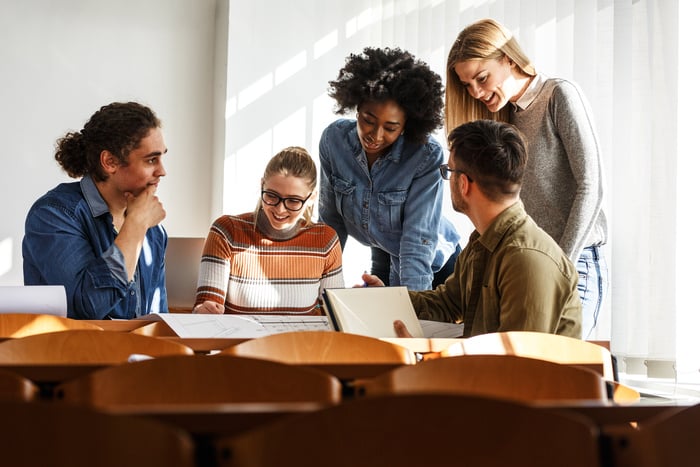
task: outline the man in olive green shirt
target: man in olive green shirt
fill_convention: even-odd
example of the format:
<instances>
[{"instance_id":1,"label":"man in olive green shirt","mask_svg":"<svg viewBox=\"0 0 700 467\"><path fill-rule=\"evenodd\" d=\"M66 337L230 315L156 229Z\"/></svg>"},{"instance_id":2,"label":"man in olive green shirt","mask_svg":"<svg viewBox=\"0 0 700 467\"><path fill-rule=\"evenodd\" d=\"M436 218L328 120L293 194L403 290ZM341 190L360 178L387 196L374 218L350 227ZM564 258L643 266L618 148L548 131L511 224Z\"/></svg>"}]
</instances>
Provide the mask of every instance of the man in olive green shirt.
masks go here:
<instances>
[{"instance_id":1,"label":"man in olive green shirt","mask_svg":"<svg viewBox=\"0 0 700 467\"><path fill-rule=\"evenodd\" d=\"M578 276L575 267L554 240L526 214L519 196L527 155L524 142L515 127L501 122L482 120L464 124L452 131L448 138L451 152L447 163L440 168L443 178L449 180L453 208L469 217L475 228L464 251L458 257L453 274L435 290L409 293L419 319L464 323L464 337L493 332L514 331L537 331L581 338L581 304L577 288ZM370 286L384 285L376 276L363 275L363 280ZM400 338L410 336L402 322L396 322L395 329Z\"/></svg>"}]
</instances>

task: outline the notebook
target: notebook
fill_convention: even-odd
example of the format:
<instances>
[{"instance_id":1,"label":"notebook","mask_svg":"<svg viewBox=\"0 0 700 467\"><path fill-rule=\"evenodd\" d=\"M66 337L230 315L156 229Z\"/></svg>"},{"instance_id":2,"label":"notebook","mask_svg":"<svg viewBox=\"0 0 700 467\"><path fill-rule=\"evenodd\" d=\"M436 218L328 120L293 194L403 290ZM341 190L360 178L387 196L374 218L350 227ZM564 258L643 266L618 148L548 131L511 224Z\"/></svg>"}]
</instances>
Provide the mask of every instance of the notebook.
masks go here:
<instances>
[{"instance_id":1,"label":"notebook","mask_svg":"<svg viewBox=\"0 0 700 467\"><path fill-rule=\"evenodd\" d=\"M0 286L0 313L19 313L42 314L49 314L63 317L67 317L67 300L64 286L60 285L30 285L28 286Z\"/></svg>"},{"instance_id":2,"label":"notebook","mask_svg":"<svg viewBox=\"0 0 700 467\"><path fill-rule=\"evenodd\" d=\"M165 255L166 283L168 306L172 311L191 311L194 305L198 280L201 257L205 239L201 237L169 237Z\"/></svg>"},{"instance_id":3,"label":"notebook","mask_svg":"<svg viewBox=\"0 0 700 467\"><path fill-rule=\"evenodd\" d=\"M408 290L405 286L387 287L330 288L323 291L324 308L334 328L339 331L381 338L397 337L392 324L396 320L402 320L413 337L425 337L409 297Z\"/></svg>"}]
</instances>

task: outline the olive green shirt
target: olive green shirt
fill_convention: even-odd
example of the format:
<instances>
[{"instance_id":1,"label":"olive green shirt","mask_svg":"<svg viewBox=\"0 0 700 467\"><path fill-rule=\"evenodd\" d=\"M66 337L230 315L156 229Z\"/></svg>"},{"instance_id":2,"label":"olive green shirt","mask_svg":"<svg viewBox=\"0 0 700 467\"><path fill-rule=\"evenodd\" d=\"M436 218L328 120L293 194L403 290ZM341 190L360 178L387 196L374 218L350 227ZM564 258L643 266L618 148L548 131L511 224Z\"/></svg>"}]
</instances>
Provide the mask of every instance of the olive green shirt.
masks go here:
<instances>
[{"instance_id":1,"label":"olive green shirt","mask_svg":"<svg viewBox=\"0 0 700 467\"><path fill-rule=\"evenodd\" d=\"M493 332L514 331L536 331L581 338L581 303L577 289L578 275L574 265L553 239L536 224L524 210L522 202L518 201L500 214L482 235L474 230L467 246L458 257L453 274L437 290L410 292L414 308L420 319L448 322L464 322L464 337Z\"/></svg>"}]
</instances>

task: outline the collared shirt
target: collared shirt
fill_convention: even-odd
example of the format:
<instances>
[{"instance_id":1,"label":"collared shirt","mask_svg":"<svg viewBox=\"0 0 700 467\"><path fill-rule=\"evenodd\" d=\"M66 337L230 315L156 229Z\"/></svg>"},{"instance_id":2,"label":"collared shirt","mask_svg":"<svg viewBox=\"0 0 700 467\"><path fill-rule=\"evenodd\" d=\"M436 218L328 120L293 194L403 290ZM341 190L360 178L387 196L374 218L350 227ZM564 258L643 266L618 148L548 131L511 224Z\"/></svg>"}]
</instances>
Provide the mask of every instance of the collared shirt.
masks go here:
<instances>
[{"instance_id":1,"label":"collared shirt","mask_svg":"<svg viewBox=\"0 0 700 467\"><path fill-rule=\"evenodd\" d=\"M538 72L532 79L524 93L520 97L513 105L515 111L527 109L528 107L535 99L544 85L547 78L544 74Z\"/></svg>"},{"instance_id":2,"label":"collared shirt","mask_svg":"<svg viewBox=\"0 0 700 467\"><path fill-rule=\"evenodd\" d=\"M391 255L391 285L404 285L413 290L432 289L433 273L439 271L455 250L460 238L455 228L442 214L443 185L438 168L445 160L441 146L432 136L426 144L412 144L401 135L392 145L389 153L380 158L369 168L366 155L360 143L355 120L340 119L326 128L320 140L321 177L319 207L320 219L335 229L343 247L348 235L365 245L379 248Z\"/></svg>"},{"instance_id":3,"label":"collared shirt","mask_svg":"<svg viewBox=\"0 0 700 467\"><path fill-rule=\"evenodd\" d=\"M538 331L581 338L581 303L577 289L578 275L574 265L549 235L539 228L525 212L522 202L518 201L500 214L482 235L474 230L467 245L458 258L453 275L434 291L411 292L412 303L419 318L447 322L464 322L464 337L493 332L514 331Z\"/></svg>"},{"instance_id":4,"label":"collared shirt","mask_svg":"<svg viewBox=\"0 0 700 467\"><path fill-rule=\"evenodd\" d=\"M121 318L127 319L154 312L168 312L165 284L165 251L168 236L162 226L152 227L147 231L133 281L128 280L123 254L114 243L117 233L108 207L91 178L85 177L79 182L63 183L47 193L34 203L27 216L25 224L25 235L22 243L24 279L25 285L63 285L66 289L69 318L88 319Z\"/></svg>"}]
</instances>

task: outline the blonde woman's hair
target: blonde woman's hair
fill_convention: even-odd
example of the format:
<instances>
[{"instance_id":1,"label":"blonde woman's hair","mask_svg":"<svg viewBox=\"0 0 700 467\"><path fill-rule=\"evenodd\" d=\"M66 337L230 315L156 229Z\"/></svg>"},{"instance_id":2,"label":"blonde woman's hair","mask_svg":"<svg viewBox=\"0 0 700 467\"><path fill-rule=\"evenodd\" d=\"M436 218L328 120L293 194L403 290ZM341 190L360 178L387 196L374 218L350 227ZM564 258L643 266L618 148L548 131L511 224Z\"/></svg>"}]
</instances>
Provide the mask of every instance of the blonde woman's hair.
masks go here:
<instances>
[{"instance_id":1,"label":"blonde woman's hair","mask_svg":"<svg viewBox=\"0 0 700 467\"><path fill-rule=\"evenodd\" d=\"M493 19L482 19L463 29L453 44L447 58L446 75L445 108L445 128L448 135L455 128L463 123L483 119L487 119L508 122L510 110L507 105L495 113L490 112L483 103L471 97L455 71L455 65L468 60L501 60L504 56L514 62L522 73L529 76L534 76L537 72L510 31L505 27Z\"/></svg>"},{"instance_id":2,"label":"blonde woman's hair","mask_svg":"<svg viewBox=\"0 0 700 467\"><path fill-rule=\"evenodd\" d=\"M314 162L307 150L301 147L292 146L284 149L275 155L268 163L263 175L263 181L267 180L271 177L278 174L296 177L306 181L308 187L311 193L316 189L317 181L317 170ZM308 201L303 213L303 218L306 225L312 224L313 205ZM256 218L262 207L262 200L259 199L255 210Z\"/></svg>"}]
</instances>

